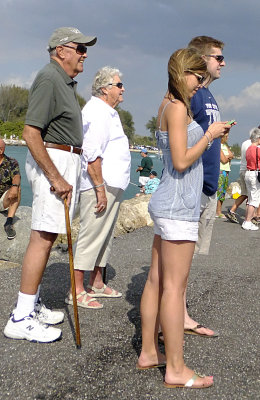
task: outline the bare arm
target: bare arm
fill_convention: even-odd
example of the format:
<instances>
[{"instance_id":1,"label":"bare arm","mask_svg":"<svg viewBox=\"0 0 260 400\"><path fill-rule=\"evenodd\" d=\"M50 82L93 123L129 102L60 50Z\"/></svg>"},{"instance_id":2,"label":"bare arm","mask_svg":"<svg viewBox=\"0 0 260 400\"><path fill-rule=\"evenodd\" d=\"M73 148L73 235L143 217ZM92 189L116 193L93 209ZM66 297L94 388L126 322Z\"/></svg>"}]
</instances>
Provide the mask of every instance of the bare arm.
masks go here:
<instances>
[{"instance_id":1,"label":"bare arm","mask_svg":"<svg viewBox=\"0 0 260 400\"><path fill-rule=\"evenodd\" d=\"M201 156L208 146L208 140L214 139L221 136L231 128L225 124L227 122L215 122L210 127L210 134L208 130L205 135L191 148L187 148L187 128L188 120L186 107L179 101L172 103L167 107L163 116L164 122L166 122L169 134L169 140L173 165L178 172L183 172L188 168Z\"/></svg>"},{"instance_id":2,"label":"bare arm","mask_svg":"<svg viewBox=\"0 0 260 400\"><path fill-rule=\"evenodd\" d=\"M39 128L28 125L25 125L23 133L23 137L33 157L39 166L43 171L45 175L50 182L50 187L53 187L56 195L63 199L67 198L67 204L69 205L71 200L71 196L73 187L62 177L54 164L44 146L43 141L41 137L41 131Z\"/></svg>"},{"instance_id":3,"label":"bare arm","mask_svg":"<svg viewBox=\"0 0 260 400\"><path fill-rule=\"evenodd\" d=\"M19 194L20 190L20 186L21 178L20 174L17 174L13 176L12 181L12 185L19 185L17 186L11 186L7 193L7 198L10 203L11 204L16 201L17 201Z\"/></svg>"},{"instance_id":4,"label":"bare arm","mask_svg":"<svg viewBox=\"0 0 260 400\"><path fill-rule=\"evenodd\" d=\"M107 205L107 199L106 194L105 187L106 186L102 185L104 181L103 180L102 172L101 159L99 156L95 161L92 162L88 162L88 172L92 181L94 185L94 186L98 186L100 187L95 187L96 195L97 199L96 210L98 213L104 211Z\"/></svg>"}]
</instances>

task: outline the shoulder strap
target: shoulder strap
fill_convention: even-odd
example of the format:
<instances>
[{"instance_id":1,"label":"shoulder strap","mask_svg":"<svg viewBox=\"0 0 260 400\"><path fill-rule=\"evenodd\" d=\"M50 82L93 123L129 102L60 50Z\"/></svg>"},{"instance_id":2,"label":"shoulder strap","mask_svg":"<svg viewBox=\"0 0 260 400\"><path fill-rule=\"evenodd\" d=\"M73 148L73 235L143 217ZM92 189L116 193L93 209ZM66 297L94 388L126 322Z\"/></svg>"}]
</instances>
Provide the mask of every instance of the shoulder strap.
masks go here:
<instances>
[{"instance_id":1,"label":"shoulder strap","mask_svg":"<svg viewBox=\"0 0 260 400\"><path fill-rule=\"evenodd\" d=\"M257 172L259 170L258 167L258 145L256 148L256 164Z\"/></svg>"},{"instance_id":2,"label":"shoulder strap","mask_svg":"<svg viewBox=\"0 0 260 400\"><path fill-rule=\"evenodd\" d=\"M169 102L165 104L165 106L163 108L160 118L159 126L159 130L161 130L161 123L162 117L164 113L166 108L170 103L175 102L173 100L169 100Z\"/></svg>"}]
</instances>

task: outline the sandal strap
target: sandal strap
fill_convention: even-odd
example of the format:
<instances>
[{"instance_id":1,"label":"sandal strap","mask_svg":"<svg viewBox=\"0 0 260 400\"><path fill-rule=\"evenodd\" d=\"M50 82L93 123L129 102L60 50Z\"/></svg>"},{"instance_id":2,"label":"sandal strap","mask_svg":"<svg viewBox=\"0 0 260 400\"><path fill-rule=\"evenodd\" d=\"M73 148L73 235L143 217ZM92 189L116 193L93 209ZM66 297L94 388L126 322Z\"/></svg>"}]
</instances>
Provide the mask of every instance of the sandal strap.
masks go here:
<instances>
[{"instance_id":1,"label":"sandal strap","mask_svg":"<svg viewBox=\"0 0 260 400\"><path fill-rule=\"evenodd\" d=\"M201 374L195 372L191 379L187 381L185 385L183 386L188 387L192 387L194 383L196 380L197 379L200 377L201 378L205 377L205 375L201 375Z\"/></svg>"},{"instance_id":2,"label":"sandal strap","mask_svg":"<svg viewBox=\"0 0 260 400\"><path fill-rule=\"evenodd\" d=\"M96 294L97 293L103 293L105 290L107 286L106 285L105 283L103 287L99 289L93 286L89 285L86 286Z\"/></svg>"}]
</instances>

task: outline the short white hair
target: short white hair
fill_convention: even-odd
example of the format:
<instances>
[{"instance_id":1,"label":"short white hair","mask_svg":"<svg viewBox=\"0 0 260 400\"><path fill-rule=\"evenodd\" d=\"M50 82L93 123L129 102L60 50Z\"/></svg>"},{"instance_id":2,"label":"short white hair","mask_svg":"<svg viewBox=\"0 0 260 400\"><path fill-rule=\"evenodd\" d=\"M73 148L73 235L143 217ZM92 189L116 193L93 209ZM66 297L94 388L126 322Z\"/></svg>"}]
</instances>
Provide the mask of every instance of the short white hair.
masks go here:
<instances>
[{"instance_id":1,"label":"short white hair","mask_svg":"<svg viewBox=\"0 0 260 400\"><path fill-rule=\"evenodd\" d=\"M92 95L97 97L101 97L103 94L102 88L106 87L113 82L114 75L115 76L119 76L120 78L122 77L122 73L117 69L109 66L105 66L100 69L97 72L94 78L94 80L92 86Z\"/></svg>"},{"instance_id":2,"label":"short white hair","mask_svg":"<svg viewBox=\"0 0 260 400\"><path fill-rule=\"evenodd\" d=\"M260 129L255 127L256 128L253 128L250 132L250 139L252 143L256 143L260 138Z\"/></svg>"}]
</instances>

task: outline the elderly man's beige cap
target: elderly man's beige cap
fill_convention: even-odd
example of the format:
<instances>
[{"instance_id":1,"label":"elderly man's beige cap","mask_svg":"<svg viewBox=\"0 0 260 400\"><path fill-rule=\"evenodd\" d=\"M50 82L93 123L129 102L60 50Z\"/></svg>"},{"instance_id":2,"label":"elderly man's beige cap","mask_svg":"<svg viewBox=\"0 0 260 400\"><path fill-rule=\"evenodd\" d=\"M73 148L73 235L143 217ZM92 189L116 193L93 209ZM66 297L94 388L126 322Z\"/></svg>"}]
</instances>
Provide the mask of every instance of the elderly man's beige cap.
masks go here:
<instances>
[{"instance_id":1,"label":"elderly man's beige cap","mask_svg":"<svg viewBox=\"0 0 260 400\"><path fill-rule=\"evenodd\" d=\"M96 43L97 39L96 37L92 36L86 36L81 33L77 28L71 27L60 27L62 28L57 28L52 34L49 40L47 50L49 51L55 48L60 45L67 44L65 43L73 42L87 45L88 46L92 46Z\"/></svg>"}]
</instances>

